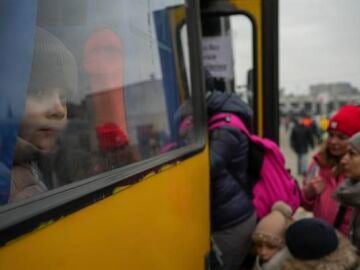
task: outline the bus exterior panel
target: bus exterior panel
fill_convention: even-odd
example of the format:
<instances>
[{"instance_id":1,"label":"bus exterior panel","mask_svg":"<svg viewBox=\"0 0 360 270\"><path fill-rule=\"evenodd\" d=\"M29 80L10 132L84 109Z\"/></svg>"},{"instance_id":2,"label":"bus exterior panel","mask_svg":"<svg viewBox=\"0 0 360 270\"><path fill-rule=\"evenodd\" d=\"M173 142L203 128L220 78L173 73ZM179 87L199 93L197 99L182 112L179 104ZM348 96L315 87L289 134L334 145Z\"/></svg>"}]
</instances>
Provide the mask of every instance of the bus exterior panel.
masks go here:
<instances>
[{"instance_id":1,"label":"bus exterior panel","mask_svg":"<svg viewBox=\"0 0 360 270\"><path fill-rule=\"evenodd\" d=\"M205 258L209 245L209 182L201 180L209 178L207 165L208 159L207 150L198 155L176 164L170 165L154 175L148 177L142 181L92 205L52 223L51 221L38 229L8 243L0 249L0 269L139 269L204 269Z\"/></svg>"}]
</instances>

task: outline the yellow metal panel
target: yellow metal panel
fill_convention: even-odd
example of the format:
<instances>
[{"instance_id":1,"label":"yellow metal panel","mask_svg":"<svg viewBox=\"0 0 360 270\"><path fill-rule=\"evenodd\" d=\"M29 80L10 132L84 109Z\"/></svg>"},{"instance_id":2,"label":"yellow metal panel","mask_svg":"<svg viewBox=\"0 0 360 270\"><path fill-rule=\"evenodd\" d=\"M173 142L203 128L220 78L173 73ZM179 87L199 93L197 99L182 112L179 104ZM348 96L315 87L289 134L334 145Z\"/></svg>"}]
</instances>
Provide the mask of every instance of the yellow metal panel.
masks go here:
<instances>
[{"instance_id":1,"label":"yellow metal panel","mask_svg":"<svg viewBox=\"0 0 360 270\"><path fill-rule=\"evenodd\" d=\"M259 136L263 136L264 132L263 125L263 86L262 75L263 77L262 70L263 70L262 63L262 57L263 59L262 52L262 10L261 8L262 4L262 0L230 0L229 2L240 10L245 11L250 14L253 18L255 23L255 27L254 31L256 31L257 42L256 46L257 62L257 106L257 128Z\"/></svg>"},{"instance_id":2,"label":"yellow metal panel","mask_svg":"<svg viewBox=\"0 0 360 270\"><path fill-rule=\"evenodd\" d=\"M193 270L204 269L204 260L206 253L209 249L209 183L208 150L201 153L187 160L172 166L168 166L158 173L101 201L61 219L47 226L16 239L0 249L0 270L11 269L44 269L48 270L63 269L125 269L129 270L144 269L164 269Z\"/></svg>"}]
</instances>

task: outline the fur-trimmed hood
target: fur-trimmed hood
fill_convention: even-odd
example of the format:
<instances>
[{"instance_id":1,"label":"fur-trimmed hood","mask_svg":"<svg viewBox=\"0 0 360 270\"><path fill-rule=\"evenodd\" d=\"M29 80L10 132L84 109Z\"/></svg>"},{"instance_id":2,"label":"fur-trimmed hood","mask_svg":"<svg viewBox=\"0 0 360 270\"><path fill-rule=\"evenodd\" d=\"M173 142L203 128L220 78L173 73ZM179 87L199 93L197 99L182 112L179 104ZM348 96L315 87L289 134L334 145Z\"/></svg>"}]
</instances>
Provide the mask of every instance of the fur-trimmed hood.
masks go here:
<instances>
[{"instance_id":1,"label":"fur-trimmed hood","mask_svg":"<svg viewBox=\"0 0 360 270\"><path fill-rule=\"evenodd\" d=\"M359 265L359 259L354 248L348 239L347 239L339 233L337 233L339 244L336 250L330 254L320 259L316 260L302 260L291 257L285 261L282 270L353 270L358 269Z\"/></svg>"},{"instance_id":2,"label":"fur-trimmed hood","mask_svg":"<svg viewBox=\"0 0 360 270\"><path fill-rule=\"evenodd\" d=\"M291 257L291 256L287 248L286 247L282 249L269 260L268 262L261 265L260 260L258 255L256 258L255 263L252 270L280 270L283 263L287 258Z\"/></svg>"}]
</instances>

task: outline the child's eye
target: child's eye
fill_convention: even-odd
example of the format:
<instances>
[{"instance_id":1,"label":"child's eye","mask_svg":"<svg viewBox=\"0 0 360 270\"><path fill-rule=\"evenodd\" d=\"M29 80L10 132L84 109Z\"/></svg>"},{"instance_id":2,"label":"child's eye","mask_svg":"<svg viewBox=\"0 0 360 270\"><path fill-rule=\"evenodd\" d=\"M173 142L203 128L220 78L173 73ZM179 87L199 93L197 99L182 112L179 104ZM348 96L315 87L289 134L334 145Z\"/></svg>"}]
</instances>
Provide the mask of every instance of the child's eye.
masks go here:
<instances>
[{"instance_id":1,"label":"child's eye","mask_svg":"<svg viewBox=\"0 0 360 270\"><path fill-rule=\"evenodd\" d=\"M62 104L66 104L67 100L67 96L64 94L60 94L59 97Z\"/></svg>"},{"instance_id":2,"label":"child's eye","mask_svg":"<svg viewBox=\"0 0 360 270\"><path fill-rule=\"evenodd\" d=\"M262 243L260 242L254 242L254 246L257 247L261 247L262 245Z\"/></svg>"},{"instance_id":3,"label":"child's eye","mask_svg":"<svg viewBox=\"0 0 360 270\"><path fill-rule=\"evenodd\" d=\"M46 95L46 91L42 89L37 89L35 90L30 90L28 94L30 96L34 98L41 98Z\"/></svg>"},{"instance_id":4,"label":"child's eye","mask_svg":"<svg viewBox=\"0 0 360 270\"><path fill-rule=\"evenodd\" d=\"M55 89L50 89L42 90L44 89L39 89L33 90L33 89L29 91L28 95L32 98L40 101L45 99L45 100L53 95L58 95L59 98L62 104L66 104L67 102L67 97L66 92L65 94L63 90Z\"/></svg>"},{"instance_id":5,"label":"child's eye","mask_svg":"<svg viewBox=\"0 0 360 270\"><path fill-rule=\"evenodd\" d=\"M266 244L267 248L272 249L278 249L278 246L271 244L267 243L269 244Z\"/></svg>"},{"instance_id":6,"label":"child's eye","mask_svg":"<svg viewBox=\"0 0 360 270\"><path fill-rule=\"evenodd\" d=\"M344 134L339 134L338 137L340 140L346 140L350 138L346 135Z\"/></svg>"},{"instance_id":7,"label":"child's eye","mask_svg":"<svg viewBox=\"0 0 360 270\"><path fill-rule=\"evenodd\" d=\"M279 249L280 245L281 246L279 242L279 245L275 245L277 244L261 241L254 241L254 243L255 247L259 248L264 247L268 249Z\"/></svg>"}]
</instances>

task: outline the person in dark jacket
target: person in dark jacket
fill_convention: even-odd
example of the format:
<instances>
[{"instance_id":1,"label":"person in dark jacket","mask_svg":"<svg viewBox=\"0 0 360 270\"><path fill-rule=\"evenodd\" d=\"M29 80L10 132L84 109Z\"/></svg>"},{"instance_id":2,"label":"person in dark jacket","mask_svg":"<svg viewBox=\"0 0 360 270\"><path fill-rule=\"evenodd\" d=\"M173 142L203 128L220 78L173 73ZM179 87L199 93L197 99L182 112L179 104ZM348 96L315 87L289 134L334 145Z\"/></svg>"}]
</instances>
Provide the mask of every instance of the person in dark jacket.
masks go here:
<instances>
[{"instance_id":1,"label":"person in dark jacket","mask_svg":"<svg viewBox=\"0 0 360 270\"><path fill-rule=\"evenodd\" d=\"M211 214L212 236L215 243L221 251L222 270L239 270L244 258L247 254L251 241L251 236L256 224L256 216L254 208L251 201L251 197L245 187L248 184L249 176L247 172L248 164L248 160L249 140L243 132L236 128L227 126L223 126L211 131L210 138L211 185ZM208 117L211 118L215 113L226 112L233 113L240 117L250 130L252 115L250 107L234 94L224 93L215 91L208 95L207 102Z\"/></svg>"},{"instance_id":2,"label":"person in dark jacket","mask_svg":"<svg viewBox=\"0 0 360 270\"><path fill-rule=\"evenodd\" d=\"M314 148L314 140L313 131L311 127L305 122L306 118L299 118L296 122L291 132L290 137L290 143L291 147L297 156L297 166L299 175L304 175L306 174L308 159L308 153L310 149Z\"/></svg>"},{"instance_id":3,"label":"person in dark jacket","mask_svg":"<svg viewBox=\"0 0 360 270\"><path fill-rule=\"evenodd\" d=\"M344 168L348 178L343 182L340 185L334 195L337 200L344 205L353 208L353 212L351 225L350 232L350 238L353 244L356 246L358 254L360 253L360 131L350 138L349 143L348 151L342 159L341 162Z\"/></svg>"}]
</instances>

